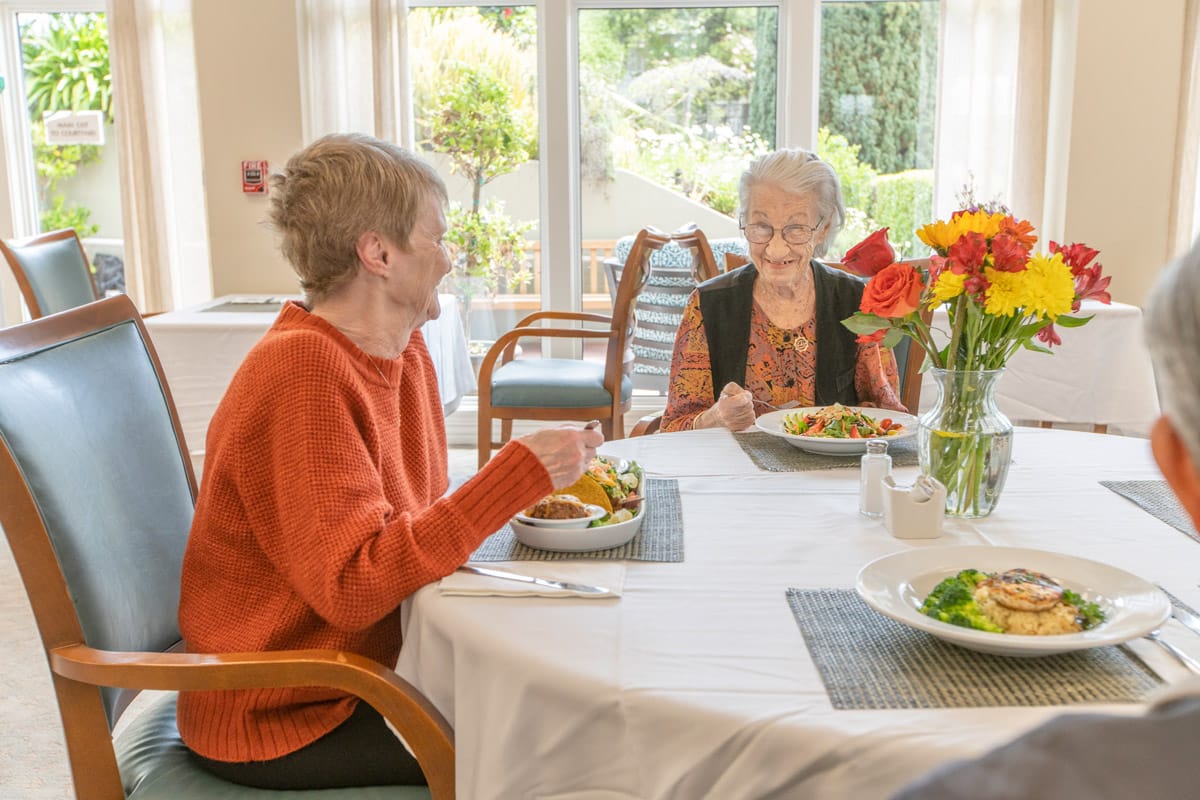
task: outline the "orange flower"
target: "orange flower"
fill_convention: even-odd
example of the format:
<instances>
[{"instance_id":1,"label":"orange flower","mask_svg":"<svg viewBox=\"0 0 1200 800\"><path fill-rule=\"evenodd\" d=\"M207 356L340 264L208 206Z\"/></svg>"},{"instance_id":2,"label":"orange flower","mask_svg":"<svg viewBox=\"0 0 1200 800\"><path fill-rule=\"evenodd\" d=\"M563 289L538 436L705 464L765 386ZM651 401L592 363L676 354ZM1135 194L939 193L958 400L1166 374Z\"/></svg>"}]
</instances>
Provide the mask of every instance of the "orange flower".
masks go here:
<instances>
[{"instance_id":1,"label":"orange flower","mask_svg":"<svg viewBox=\"0 0 1200 800\"><path fill-rule=\"evenodd\" d=\"M1008 215L1000 224L1000 233L1005 233L1011 236L1029 252L1037 242L1037 237L1033 233L1035 227L1027 220L1018 220Z\"/></svg>"},{"instance_id":2,"label":"orange flower","mask_svg":"<svg viewBox=\"0 0 1200 800\"><path fill-rule=\"evenodd\" d=\"M892 319L906 316L918 308L923 285L919 271L907 264L893 263L882 270L870 280L864 290L860 306L861 311L883 318Z\"/></svg>"}]
</instances>

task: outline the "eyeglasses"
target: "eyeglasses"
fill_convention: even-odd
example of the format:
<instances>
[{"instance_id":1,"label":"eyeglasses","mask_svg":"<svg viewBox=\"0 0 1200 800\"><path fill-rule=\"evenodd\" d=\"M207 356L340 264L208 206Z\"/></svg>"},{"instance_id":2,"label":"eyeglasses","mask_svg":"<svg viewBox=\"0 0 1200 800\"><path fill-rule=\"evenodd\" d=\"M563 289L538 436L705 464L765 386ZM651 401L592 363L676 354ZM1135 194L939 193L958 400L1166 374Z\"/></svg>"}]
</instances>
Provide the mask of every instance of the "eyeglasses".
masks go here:
<instances>
[{"instance_id":1,"label":"eyeglasses","mask_svg":"<svg viewBox=\"0 0 1200 800\"><path fill-rule=\"evenodd\" d=\"M794 245L802 245L810 242L823 223L823 218L814 227L800 224L784 226L779 232L786 243ZM765 223L742 224L741 229L747 241L756 244L765 244L770 242L774 237L776 230L773 226Z\"/></svg>"}]
</instances>

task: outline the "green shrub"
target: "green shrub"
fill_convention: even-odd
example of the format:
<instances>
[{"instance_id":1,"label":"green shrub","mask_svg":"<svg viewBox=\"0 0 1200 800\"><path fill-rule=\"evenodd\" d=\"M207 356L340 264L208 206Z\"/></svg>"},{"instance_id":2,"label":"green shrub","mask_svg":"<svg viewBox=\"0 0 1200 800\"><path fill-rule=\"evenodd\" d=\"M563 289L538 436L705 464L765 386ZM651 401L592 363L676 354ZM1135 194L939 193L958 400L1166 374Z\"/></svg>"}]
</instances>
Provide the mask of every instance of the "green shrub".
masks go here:
<instances>
[{"instance_id":1,"label":"green shrub","mask_svg":"<svg viewBox=\"0 0 1200 800\"><path fill-rule=\"evenodd\" d=\"M873 185L873 201L870 206L871 216L882 226L889 226L889 239L899 256L912 257L928 254L928 248L915 236L916 229L932 221L933 176L931 170L912 170L904 172L878 176Z\"/></svg>"},{"instance_id":2,"label":"green shrub","mask_svg":"<svg viewBox=\"0 0 1200 800\"><path fill-rule=\"evenodd\" d=\"M859 160L860 145L851 145L844 136L833 134L826 128L821 128L818 132L817 154L832 167L839 178L842 186L844 204L848 207L858 208L865 212L869 210L871 202L873 185L878 173L871 164Z\"/></svg>"}]
</instances>

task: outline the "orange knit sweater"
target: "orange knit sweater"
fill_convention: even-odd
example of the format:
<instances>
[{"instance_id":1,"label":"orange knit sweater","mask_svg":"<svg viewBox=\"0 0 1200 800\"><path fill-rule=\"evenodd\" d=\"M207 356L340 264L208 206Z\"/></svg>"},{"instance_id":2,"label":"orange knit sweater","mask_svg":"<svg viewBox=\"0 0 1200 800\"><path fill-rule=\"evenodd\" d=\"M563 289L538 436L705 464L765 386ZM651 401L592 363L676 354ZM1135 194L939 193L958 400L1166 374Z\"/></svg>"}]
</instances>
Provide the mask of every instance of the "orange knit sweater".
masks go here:
<instances>
[{"instance_id":1,"label":"orange knit sweater","mask_svg":"<svg viewBox=\"0 0 1200 800\"><path fill-rule=\"evenodd\" d=\"M399 603L419 588L453 572L485 538L515 512L552 491L550 476L527 447L512 441L456 493L442 498L448 486L445 432L433 365L419 331L396 361L373 360L336 329L298 304L289 304L239 368L209 427L202 484L181 575L180 627L190 651L211 653L316 648L352 651L390 665L397 661L401 643ZM208 758L232 762L268 760L293 752L335 728L351 714L358 700L329 688L183 692L178 703L178 728L190 749Z\"/></svg>"}]
</instances>

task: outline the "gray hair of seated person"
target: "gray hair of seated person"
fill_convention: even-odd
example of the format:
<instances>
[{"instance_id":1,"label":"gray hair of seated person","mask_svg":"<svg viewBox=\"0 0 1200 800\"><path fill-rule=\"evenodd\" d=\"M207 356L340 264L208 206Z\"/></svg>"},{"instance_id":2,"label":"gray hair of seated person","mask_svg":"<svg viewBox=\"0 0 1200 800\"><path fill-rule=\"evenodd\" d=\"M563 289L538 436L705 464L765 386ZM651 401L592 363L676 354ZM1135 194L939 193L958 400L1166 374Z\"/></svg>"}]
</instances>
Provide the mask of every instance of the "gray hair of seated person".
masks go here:
<instances>
[{"instance_id":1,"label":"gray hair of seated person","mask_svg":"<svg viewBox=\"0 0 1200 800\"><path fill-rule=\"evenodd\" d=\"M1145 326L1157 383L1164 413L1186 445L1193 463L1200 467L1200 430L1195 422L1200 418L1200 239L1196 240L1190 251L1164 268L1153 287L1146 307Z\"/></svg>"},{"instance_id":2,"label":"gray hair of seated person","mask_svg":"<svg viewBox=\"0 0 1200 800\"><path fill-rule=\"evenodd\" d=\"M814 256L819 258L825 254L845 224L845 212L839 178L833 168L814 153L800 148L782 148L755 159L742 174L739 184L739 219L744 219L751 188L760 183L773 184L788 193L797 196L810 195L815 199L819 215L827 226L825 238L814 247Z\"/></svg>"},{"instance_id":3,"label":"gray hair of seated person","mask_svg":"<svg viewBox=\"0 0 1200 800\"><path fill-rule=\"evenodd\" d=\"M363 233L376 232L407 252L415 223L430 199L444 205L447 199L446 186L433 168L402 147L362 134L331 134L316 140L289 158L283 172L272 176L268 219L281 237L280 249L299 277L301 286L309 302L325 299L356 274L359 262L356 246Z\"/></svg>"}]
</instances>

